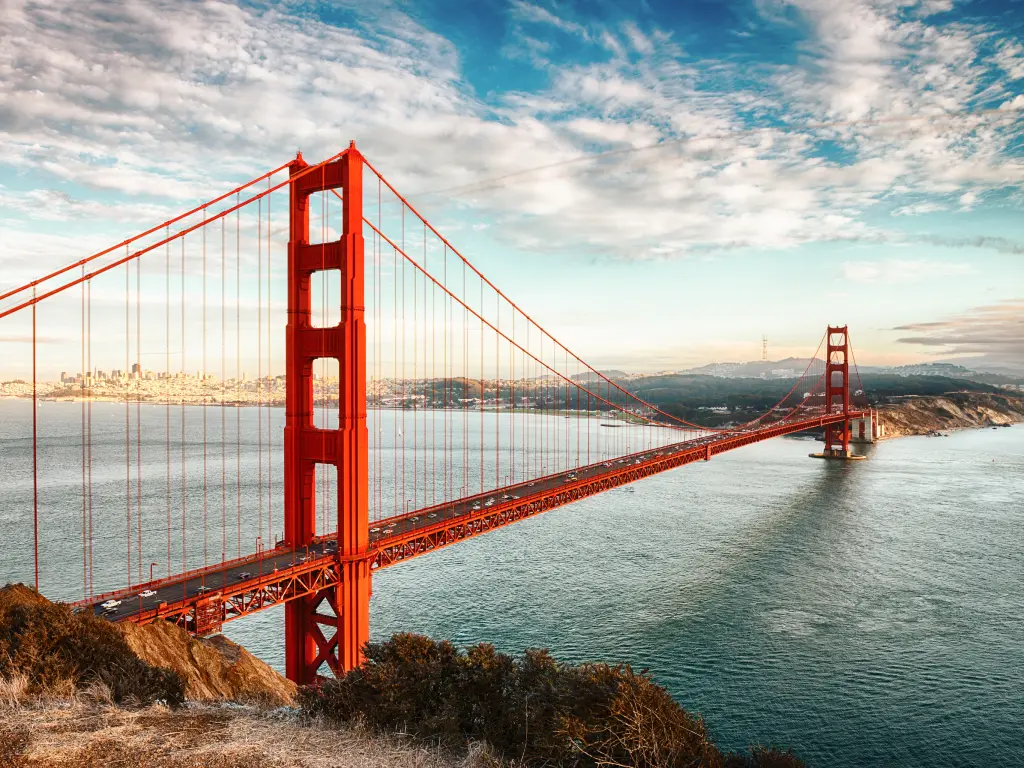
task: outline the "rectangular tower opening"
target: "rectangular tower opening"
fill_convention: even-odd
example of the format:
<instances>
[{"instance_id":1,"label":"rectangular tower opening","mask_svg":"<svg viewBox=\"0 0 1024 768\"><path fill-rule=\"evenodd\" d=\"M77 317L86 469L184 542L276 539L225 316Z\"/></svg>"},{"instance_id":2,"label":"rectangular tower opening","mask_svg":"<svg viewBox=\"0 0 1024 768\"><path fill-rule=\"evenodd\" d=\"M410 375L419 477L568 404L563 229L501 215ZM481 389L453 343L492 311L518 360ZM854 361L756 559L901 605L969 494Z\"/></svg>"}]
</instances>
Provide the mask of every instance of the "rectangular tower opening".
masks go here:
<instances>
[{"instance_id":1,"label":"rectangular tower opening","mask_svg":"<svg viewBox=\"0 0 1024 768\"><path fill-rule=\"evenodd\" d=\"M339 361L334 358L318 358L312 363L314 400L313 405L313 426L318 429L333 430L338 429L338 399L340 368Z\"/></svg>"},{"instance_id":2,"label":"rectangular tower opening","mask_svg":"<svg viewBox=\"0 0 1024 768\"><path fill-rule=\"evenodd\" d=\"M324 328L337 326L340 322L341 286L341 270L333 269L314 271L310 277L310 306L311 310L310 321L311 326L315 328Z\"/></svg>"}]
</instances>

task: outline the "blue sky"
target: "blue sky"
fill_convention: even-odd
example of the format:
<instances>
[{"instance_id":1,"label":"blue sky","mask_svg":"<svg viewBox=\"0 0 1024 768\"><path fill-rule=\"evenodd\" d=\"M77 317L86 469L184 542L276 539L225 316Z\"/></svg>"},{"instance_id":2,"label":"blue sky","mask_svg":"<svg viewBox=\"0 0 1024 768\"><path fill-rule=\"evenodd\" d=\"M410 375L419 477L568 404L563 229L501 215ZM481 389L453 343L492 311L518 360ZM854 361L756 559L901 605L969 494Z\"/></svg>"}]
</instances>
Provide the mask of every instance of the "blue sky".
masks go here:
<instances>
[{"instance_id":1,"label":"blue sky","mask_svg":"<svg viewBox=\"0 0 1024 768\"><path fill-rule=\"evenodd\" d=\"M287 160L299 147L310 160L333 154L354 137L365 154L498 286L594 365L654 371L759 357L762 333L774 358L810 353L826 323L850 323L861 363L913 362L969 355L994 366L1024 367L1024 2L954 2L950 0L746 0L739 2L369 2L272 3L12 0L0 22L0 290L26 282L48 267L73 261ZM77 338L77 325L52 333Z\"/></svg>"}]
</instances>

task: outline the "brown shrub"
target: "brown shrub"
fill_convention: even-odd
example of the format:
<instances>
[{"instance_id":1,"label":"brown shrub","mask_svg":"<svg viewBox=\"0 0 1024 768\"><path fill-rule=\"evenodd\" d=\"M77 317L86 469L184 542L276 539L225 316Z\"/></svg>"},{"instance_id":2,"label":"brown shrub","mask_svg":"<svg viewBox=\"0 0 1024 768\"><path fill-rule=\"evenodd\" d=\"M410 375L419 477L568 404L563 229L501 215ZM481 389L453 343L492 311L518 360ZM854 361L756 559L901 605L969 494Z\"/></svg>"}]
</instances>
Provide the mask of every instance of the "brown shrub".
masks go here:
<instances>
[{"instance_id":1,"label":"brown shrub","mask_svg":"<svg viewBox=\"0 0 1024 768\"><path fill-rule=\"evenodd\" d=\"M385 643L367 645L364 665L339 679L301 690L300 705L307 715L341 721L362 720L387 731L402 730L456 748L471 740L486 742L507 758L538 765L581 766L617 765L656 768L683 766L723 767L723 756L710 741L702 721L686 712L645 674L639 674L626 665L587 664L576 666L559 663L543 650L529 650L519 659L500 653L485 643L460 653L451 643L400 633Z\"/></svg>"},{"instance_id":2,"label":"brown shrub","mask_svg":"<svg viewBox=\"0 0 1024 768\"><path fill-rule=\"evenodd\" d=\"M88 613L75 615L68 606L51 603L25 587L17 585L0 588L0 677L10 679L20 674L28 678L29 692L37 695L66 690L71 686L80 690L101 685L109 689L111 698L118 703L148 703L161 700L176 706L184 701L184 685L175 672L146 664L133 653L116 627Z\"/></svg>"}]
</instances>

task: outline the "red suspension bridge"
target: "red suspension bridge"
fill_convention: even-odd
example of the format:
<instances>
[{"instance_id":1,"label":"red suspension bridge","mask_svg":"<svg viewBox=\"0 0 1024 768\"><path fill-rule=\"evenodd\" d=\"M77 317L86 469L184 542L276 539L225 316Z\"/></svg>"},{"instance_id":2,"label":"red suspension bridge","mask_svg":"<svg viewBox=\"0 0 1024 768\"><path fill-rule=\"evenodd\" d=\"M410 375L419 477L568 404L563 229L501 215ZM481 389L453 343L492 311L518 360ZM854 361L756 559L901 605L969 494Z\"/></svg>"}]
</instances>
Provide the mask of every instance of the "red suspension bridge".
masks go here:
<instances>
[{"instance_id":1,"label":"red suspension bridge","mask_svg":"<svg viewBox=\"0 0 1024 768\"><path fill-rule=\"evenodd\" d=\"M227 621L285 603L286 674L299 683L355 666L368 636L372 572L595 494L763 440L809 429L825 429L825 457L848 458L851 435L867 414L846 327L828 327L802 376L773 408L744 424L723 428L702 427L662 410L587 364L490 282L352 146L339 154L311 166L301 157L132 238L0 295L4 339L20 338L32 419L10 420L0 433L8 509L32 520L33 577L65 595L77 591L77 606L121 621L173 620L197 635L217 631ZM51 358L62 353L81 369L46 387L38 376L41 348Z\"/></svg>"}]
</instances>

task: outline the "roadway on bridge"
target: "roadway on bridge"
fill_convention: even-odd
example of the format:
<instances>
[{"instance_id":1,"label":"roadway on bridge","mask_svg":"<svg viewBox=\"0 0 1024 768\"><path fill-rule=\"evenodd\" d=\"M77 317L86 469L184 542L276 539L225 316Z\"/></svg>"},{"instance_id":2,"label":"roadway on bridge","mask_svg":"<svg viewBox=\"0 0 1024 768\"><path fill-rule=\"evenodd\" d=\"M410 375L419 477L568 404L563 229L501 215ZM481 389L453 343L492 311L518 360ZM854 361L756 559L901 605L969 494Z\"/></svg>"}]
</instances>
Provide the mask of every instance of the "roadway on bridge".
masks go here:
<instances>
[{"instance_id":1,"label":"roadway on bridge","mask_svg":"<svg viewBox=\"0 0 1024 768\"><path fill-rule=\"evenodd\" d=\"M148 585L140 585L134 590L100 598L87 607L96 615L114 621L131 619L136 614L158 608L163 603L171 603L208 594L212 595L223 589L304 563L337 555L336 535L332 533L321 537L307 548L297 551L285 547L268 550L240 561L228 562L223 569L211 570L169 583L165 580L154 585L151 590L154 594L143 597ZM647 460L674 454L739 433L713 434L564 471L538 479L512 484L496 490L379 521L371 521L369 535L371 549L387 545L389 540L405 537L418 530L517 500L544 493L567 483L591 479L606 473L614 472L631 463L640 464ZM104 610L102 603L109 599L117 599L120 605Z\"/></svg>"}]
</instances>

